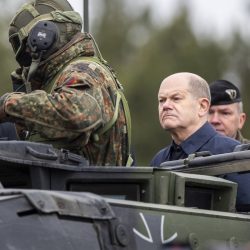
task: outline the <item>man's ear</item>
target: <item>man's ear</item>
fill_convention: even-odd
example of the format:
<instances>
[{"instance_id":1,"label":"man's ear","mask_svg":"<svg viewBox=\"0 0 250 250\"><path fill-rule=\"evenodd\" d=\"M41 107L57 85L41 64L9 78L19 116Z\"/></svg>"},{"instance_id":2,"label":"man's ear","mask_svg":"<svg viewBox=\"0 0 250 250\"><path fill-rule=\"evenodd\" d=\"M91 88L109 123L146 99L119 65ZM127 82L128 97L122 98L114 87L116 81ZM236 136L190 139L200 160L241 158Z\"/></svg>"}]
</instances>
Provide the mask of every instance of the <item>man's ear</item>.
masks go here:
<instances>
[{"instance_id":1,"label":"man's ear","mask_svg":"<svg viewBox=\"0 0 250 250\"><path fill-rule=\"evenodd\" d=\"M239 129L241 130L243 127L246 120L246 113L240 113L239 122Z\"/></svg>"},{"instance_id":2,"label":"man's ear","mask_svg":"<svg viewBox=\"0 0 250 250\"><path fill-rule=\"evenodd\" d=\"M199 115L202 116L207 115L208 112L210 107L210 103L208 99L206 98L199 98Z\"/></svg>"}]
</instances>

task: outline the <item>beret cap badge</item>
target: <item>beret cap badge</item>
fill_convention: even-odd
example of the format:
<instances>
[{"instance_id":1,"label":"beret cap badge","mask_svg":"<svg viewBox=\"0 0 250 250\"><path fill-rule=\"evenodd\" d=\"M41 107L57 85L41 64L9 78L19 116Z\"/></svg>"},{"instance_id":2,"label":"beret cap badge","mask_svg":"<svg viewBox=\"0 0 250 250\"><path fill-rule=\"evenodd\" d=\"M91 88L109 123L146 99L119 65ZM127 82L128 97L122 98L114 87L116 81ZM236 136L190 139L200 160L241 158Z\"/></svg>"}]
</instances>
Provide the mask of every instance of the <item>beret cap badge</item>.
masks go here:
<instances>
[{"instance_id":1,"label":"beret cap badge","mask_svg":"<svg viewBox=\"0 0 250 250\"><path fill-rule=\"evenodd\" d=\"M237 86L230 82L226 80L214 80L216 81L210 83L209 86L211 94L211 105L225 105L234 103L243 101L242 100L241 97L240 92Z\"/></svg>"},{"instance_id":2,"label":"beret cap badge","mask_svg":"<svg viewBox=\"0 0 250 250\"><path fill-rule=\"evenodd\" d=\"M236 90L232 89L226 89L225 92L230 96L228 97L232 100L236 99L237 95L237 94Z\"/></svg>"}]
</instances>

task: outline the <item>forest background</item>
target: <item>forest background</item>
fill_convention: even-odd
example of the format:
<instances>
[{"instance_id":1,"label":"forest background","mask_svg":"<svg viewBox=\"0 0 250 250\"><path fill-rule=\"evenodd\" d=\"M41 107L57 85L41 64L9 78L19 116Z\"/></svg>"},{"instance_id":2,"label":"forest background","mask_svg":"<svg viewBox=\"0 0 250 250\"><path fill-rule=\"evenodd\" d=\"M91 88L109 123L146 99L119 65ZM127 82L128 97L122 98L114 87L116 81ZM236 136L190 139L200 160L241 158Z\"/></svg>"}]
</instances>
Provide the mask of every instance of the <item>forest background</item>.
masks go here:
<instances>
[{"instance_id":1,"label":"forest background","mask_svg":"<svg viewBox=\"0 0 250 250\"><path fill-rule=\"evenodd\" d=\"M243 130L244 137L250 138L250 51L248 22L245 29L234 27L229 34L219 39L212 31L197 34L190 20L191 13L185 1L179 1L178 7L175 12L167 22L159 25L150 7L146 5L138 11L134 10L132 5L127 5L125 0L102 0L101 4L94 1L89 1L95 11L95 15L91 22L90 29L98 44L103 56L115 70L120 81L123 85L129 103L132 119L132 144L136 155L137 165L148 165L154 154L171 141L168 132L162 130L159 124L157 106L157 93L162 79L171 74L184 71L198 74L210 82L216 79L226 79L235 83L241 89L245 111L249 117ZM0 95L12 90L10 74L17 66L11 47L8 41L8 29L11 19L19 6L26 1L18 0L13 1L1 0L0 5L0 53L1 57L0 64L1 73L0 88ZM249 3L244 10L249 14Z\"/></svg>"}]
</instances>

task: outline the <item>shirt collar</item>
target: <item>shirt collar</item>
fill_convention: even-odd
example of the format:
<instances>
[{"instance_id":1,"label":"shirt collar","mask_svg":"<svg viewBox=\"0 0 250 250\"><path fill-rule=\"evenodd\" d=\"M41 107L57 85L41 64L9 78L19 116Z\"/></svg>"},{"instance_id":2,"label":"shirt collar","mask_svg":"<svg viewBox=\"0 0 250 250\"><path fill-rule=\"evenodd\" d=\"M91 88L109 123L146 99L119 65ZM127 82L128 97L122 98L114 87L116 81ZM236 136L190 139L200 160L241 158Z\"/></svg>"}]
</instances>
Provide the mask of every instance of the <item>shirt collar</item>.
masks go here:
<instances>
[{"instance_id":1,"label":"shirt collar","mask_svg":"<svg viewBox=\"0 0 250 250\"><path fill-rule=\"evenodd\" d=\"M216 134L216 132L214 128L207 122L205 124L189 137L184 141L180 144L181 147L184 152L188 155L198 151L208 140Z\"/></svg>"}]
</instances>

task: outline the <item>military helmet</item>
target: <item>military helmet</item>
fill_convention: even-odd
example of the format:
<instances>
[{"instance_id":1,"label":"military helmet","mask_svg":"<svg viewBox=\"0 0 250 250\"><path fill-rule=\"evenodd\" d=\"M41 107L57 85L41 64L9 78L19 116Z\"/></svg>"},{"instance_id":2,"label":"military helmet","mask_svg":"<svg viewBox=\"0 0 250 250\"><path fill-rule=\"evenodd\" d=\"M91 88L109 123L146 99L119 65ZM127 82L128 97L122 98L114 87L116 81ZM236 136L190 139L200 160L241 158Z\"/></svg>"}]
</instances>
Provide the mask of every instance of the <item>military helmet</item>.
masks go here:
<instances>
[{"instance_id":1,"label":"military helmet","mask_svg":"<svg viewBox=\"0 0 250 250\"><path fill-rule=\"evenodd\" d=\"M56 41L54 42L53 47L50 51L46 53L47 57L71 40L73 35L80 31L82 27L82 20L79 13L75 12L72 7L67 0L34 0L29 3L24 4L21 8L15 15L12 20L10 24L9 33L9 40L11 44L15 54L17 62L22 66L29 66L31 60L30 55L26 48L27 43L27 39L31 31L39 22L44 21L51 21L55 23L58 29L59 34Z\"/></svg>"}]
</instances>

